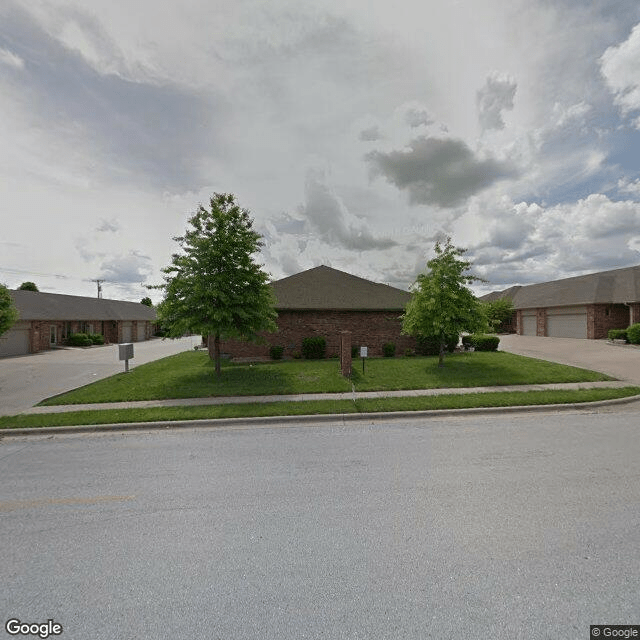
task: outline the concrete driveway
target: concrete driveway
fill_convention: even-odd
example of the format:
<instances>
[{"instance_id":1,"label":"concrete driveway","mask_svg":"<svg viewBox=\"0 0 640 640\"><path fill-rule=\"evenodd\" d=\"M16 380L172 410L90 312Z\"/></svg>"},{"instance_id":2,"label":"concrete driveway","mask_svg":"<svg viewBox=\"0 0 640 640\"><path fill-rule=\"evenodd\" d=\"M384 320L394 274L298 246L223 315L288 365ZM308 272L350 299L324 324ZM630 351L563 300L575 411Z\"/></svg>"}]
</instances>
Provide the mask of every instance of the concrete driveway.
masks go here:
<instances>
[{"instance_id":1,"label":"concrete driveway","mask_svg":"<svg viewBox=\"0 0 640 640\"><path fill-rule=\"evenodd\" d=\"M503 351L598 371L640 386L640 347L633 345L621 345L611 344L606 340L597 340L506 335L501 335L499 349Z\"/></svg>"},{"instance_id":2,"label":"concrete driveway","mask_svg":"<svg viewBox=\"0 0 640 640\"><path fill-rule=\"evenodd\" d=\"M123 371L124 363L120 361L117 344L86 349L72 348L42 352L35 354L0 359L0 415L12 415L17 414L33 406L46 398L62 393ZM154 339L146 342L134 343L134 359L129 362L130 369L145 363L191 349L202 341L199 335L173 340Z\"/></svg>"}]
</instances>

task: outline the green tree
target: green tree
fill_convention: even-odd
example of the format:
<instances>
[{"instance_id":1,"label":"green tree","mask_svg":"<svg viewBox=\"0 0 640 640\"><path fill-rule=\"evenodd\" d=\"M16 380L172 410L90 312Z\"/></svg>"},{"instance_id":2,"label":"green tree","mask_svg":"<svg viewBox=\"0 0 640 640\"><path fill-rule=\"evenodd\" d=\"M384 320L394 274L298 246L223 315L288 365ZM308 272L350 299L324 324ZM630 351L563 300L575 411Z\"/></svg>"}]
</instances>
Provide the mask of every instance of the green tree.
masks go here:
<instances>
[{"instance_id":1,"label":"green tree","mask_svg":"<svg viewBox=\"0 0 640 640\"><path fill-rule=\"evenodd\" d=\"M482 303L482 307L491 331L498 331L502 323L510 320L514 312L513 302L508 298L501 298L486 303Z\"/></svg>"},{"instance_id":2,"label":"green tree","mask_svg":"<svg viewBox=\"0 0 640 640\"><path fill-rule=\"evenodd\" d=\"M142 298L141 303L142 304L149 307L152 307L153 305L151 298L147 296L147 297Z\"/></svg>"},{"instance_id":3,"label":"green tree","mask_svg":"<svg viewBox=\"0 0 640 640\"><path fill-rule=\"evenodd\" d=\"M253 258L263 244L260 235L252 229L253 221L248 210L240 208L231 194L216 193L211 197L209 210L201 205L189 221L190 227L183 236L174 238L179 244L182 251L173 255L171 265L163 269L165 283L157 288L165 289L165 297L158 307L158 319L170 337L177 337L189 332L210 336L214 343L215 372L220 377L220 341L232 338L260 340L259 332L276 330L275 298L268 282L268 275Z\"/></svg>"},{"instance_id":4,"label":"green tree","mask_svg":"<svg viewBox=\"0 0 640 640\"><path fill-rule=\"evenodd\" d=\"M427 270L418 276L412 287L412 296L404 311L402 332L409 335L434 338L439 342L439 366L443 366L447 341L452 336L459 335L464 331L472 332L484 330L486 326L486 321L482 312L480 303L467 285L482 279L466 273L471 268L471 263L462 259L466 250L454 247L448 237L444 246L437 241L435 247L435 257L427 262Z\"/></svg>"},{"instance_id":5,"label":"green tree","mask_svg":"<svg viewBox=\"0 0 640 640\"><path fill-rule=\"evenodd\" d=\"M1 335L8 331L18 318L19 315L9 291L5 285L0 284L0 335Z\"/></svg>"},{"instance_id":6,"label":"green tree","mask_svg":"<svg viewBox=\"0 0 640 640\"><path fill-rule=\"evenodd\" d=\"M38 292L39 290L36 284L30 281L26 281L21 284L18 288L20 290L25 290L29 291Z\"/></svg>"}]
</instances>

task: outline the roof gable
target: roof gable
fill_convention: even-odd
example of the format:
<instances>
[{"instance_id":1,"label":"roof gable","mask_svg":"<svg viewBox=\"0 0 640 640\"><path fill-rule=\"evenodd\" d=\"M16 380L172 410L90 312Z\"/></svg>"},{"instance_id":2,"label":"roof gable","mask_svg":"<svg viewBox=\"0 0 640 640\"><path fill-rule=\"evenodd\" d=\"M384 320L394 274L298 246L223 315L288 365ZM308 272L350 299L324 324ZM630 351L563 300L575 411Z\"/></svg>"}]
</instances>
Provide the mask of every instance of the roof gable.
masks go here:
<instances>
[{"instance_id":1,"label":"roof gable","mask_svg":"<svg viewBox=\"0 0 640 640\"><path fill-rule=\"evenodd\" d=\"M20 314L20 319L27 320L85 321L98 320L141 320L156 321L156 310L140 303L59 294L18 290L12 290L10 293Z\"/></svg>"},{"instance_id":2,"label":"roof gable","mask_svg":"<svg viewBox=\"0 0 640 640\"><path fill-rule=\"evenodd\" d=\"M322 265L271 283L277 301L275 309L284 310L400 310L410 301L410 293L387 285L373 282L327 266Z\"/></svg>"}]
</instances>

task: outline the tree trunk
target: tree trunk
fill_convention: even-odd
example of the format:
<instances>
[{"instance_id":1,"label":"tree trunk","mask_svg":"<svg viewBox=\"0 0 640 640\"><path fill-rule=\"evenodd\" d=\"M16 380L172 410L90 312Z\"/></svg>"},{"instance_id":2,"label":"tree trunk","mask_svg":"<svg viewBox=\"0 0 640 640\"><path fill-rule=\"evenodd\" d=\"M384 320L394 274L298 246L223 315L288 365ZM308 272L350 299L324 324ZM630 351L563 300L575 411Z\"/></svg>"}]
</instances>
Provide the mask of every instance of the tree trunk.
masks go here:
<instances>
[{"instance_id":1,"label":"tree trunk","mask_svg":"<svg viewBox=\"0 0 640 640\"><path fill-rule=\"evenodd\" d=\"M441 339L440 345L439 356L439 362L438 366L443 368L444 364L445 347L445 345L446 347L444 339Z\"/></svg>"},{"instance_id":2,"label":"tree trunk","mask_svg":"<svg viewBox=\"0 0 640 640\"><path fill-rule=\"evenodd\" d=\"M214 339L214 352L215 368L216 376L219 378L221 375L221 366L220 343L220 334L217 332Z\"/></svg>"}]
</instances>

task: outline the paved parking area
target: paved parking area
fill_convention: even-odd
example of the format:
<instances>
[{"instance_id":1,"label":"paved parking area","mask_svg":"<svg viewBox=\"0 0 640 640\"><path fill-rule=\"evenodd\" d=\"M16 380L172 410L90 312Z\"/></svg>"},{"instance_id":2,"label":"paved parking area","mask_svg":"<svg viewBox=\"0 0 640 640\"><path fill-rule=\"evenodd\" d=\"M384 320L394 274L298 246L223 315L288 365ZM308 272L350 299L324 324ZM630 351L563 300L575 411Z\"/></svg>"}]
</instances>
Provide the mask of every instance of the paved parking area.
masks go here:
<instances>
[{"instance_id":1,"label":"paved parking area","mask_svg":"<svg viewBox=\"0 0 640 640\"><path fill-rule=\"evenodd\" d=\"M499 350L598 371L613 376L618 379L640 385L640 347L633 345L622 345L612 344L605 340L597 340L506 335L501 335Z\"/></svg>"},{"instance_id":2,"label":"paved parking area","mask_svg":"<svg viewBox=\"0 0 640 640\"><path fill-rule=\"evenodd\" d=\"M124 363L119 360L118 345L108 345L102 347L65 349L42 352L35 354L0 359L0 415L13 415L26 410L44 399L115 374L124 370ZM154 339L146 342L134 343L134 359L130 361L130 368L177 353L191 349L202 341L199 335L173 340Z\"/></svg>"}]
</instances>

